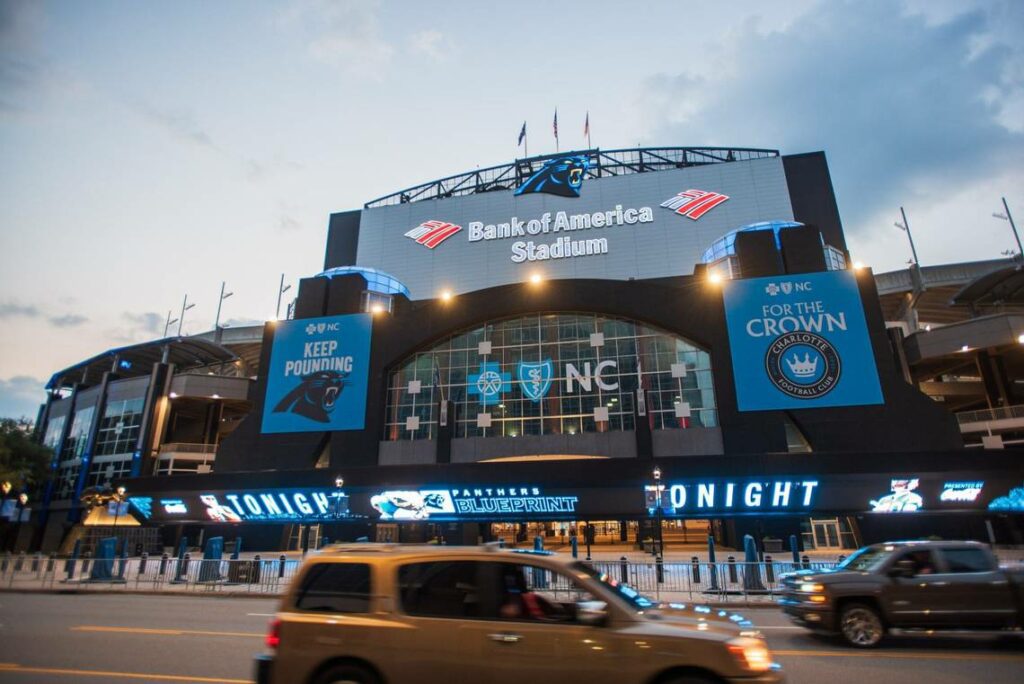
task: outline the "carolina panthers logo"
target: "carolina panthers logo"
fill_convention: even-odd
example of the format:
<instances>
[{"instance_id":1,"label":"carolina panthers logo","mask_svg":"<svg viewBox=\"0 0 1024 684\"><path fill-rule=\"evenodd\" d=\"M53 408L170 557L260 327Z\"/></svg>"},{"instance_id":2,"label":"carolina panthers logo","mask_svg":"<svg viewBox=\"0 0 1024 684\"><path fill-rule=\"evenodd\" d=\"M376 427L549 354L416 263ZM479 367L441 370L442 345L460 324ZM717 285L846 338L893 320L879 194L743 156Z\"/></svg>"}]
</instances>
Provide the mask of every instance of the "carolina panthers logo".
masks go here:
<instances>
[{"instance_id":1,"label":"carolina panthers logo","mask_svg":"<svg viewBox=\"0 0 1024 684\"><path fill-rule=\"evenodd\" d=\"M318 422L325 423L330 421L329 413L333 410L346 382L347 373L334 371L321 371L304 376L300 384L281 399L273 409L274 413L291 412L306 417Z\"/></svg>"},{"instance_id":2,"label":"carolina panthers logo","mask_svg":"<svg viewBox=\"0 0 1024 684\"><path fill-rule=\"evenodd\" d=\"M568 156L544 162L544 166L515 191L514 196L533 193L544 193L567 197L579 197L579 192L584 178L584 174L590 163L585 156Z\"/></svg>"}]
</instances>

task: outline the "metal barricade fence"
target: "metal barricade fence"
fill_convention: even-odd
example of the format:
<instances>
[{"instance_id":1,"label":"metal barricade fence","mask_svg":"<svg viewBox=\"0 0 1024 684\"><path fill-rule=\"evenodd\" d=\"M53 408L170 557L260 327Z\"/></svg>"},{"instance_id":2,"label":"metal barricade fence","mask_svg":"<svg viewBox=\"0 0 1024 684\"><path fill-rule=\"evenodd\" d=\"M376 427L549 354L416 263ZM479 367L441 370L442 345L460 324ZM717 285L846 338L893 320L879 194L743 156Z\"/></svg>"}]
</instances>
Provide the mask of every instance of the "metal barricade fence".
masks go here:
<instances>
[{"instance_id":1,"label":"metal barricade fence","mask_svg":"<svg viewBox=\"0 0 1024 684\"><path fill-rule=\"evenodd\" d=\"M0 587L11 589L56 589L73 587L83 590L127 590L165 592L214 592L277 595L284 593L300 566L302 560L282 556L233 560L206 560L200 557L157 557L115 558L107 576L95 572L96 559L33 555L1 554L0 559ZM757 602L773 601L780 591L783 575L800 570L825 570L835 566L835 562L812 562L800 563L767 561L752 563L729 561L713 563L692 562L645 562L624 559L617 561L590 561L590 565L613 582L625 584L640 593L656 600L674 601ZM569 577L549 572L529 573L528 584L561 600L574 600L574 592Z\"/></svg>"}]
</instances>

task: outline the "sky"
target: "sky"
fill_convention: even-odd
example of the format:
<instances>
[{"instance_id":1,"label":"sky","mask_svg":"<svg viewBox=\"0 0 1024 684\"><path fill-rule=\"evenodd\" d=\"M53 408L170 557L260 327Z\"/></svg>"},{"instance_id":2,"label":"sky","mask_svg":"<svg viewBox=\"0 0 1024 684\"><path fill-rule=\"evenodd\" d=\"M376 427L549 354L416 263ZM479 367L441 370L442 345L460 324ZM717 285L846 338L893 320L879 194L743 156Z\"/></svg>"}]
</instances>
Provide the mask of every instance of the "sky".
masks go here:
<instances>
[{"instance_id":1,"label":"sky","mask_svg":"<svg viewBox=\"0 0 1024 684\"><path fill-rule=\"evenodd\" d=\"M475 168L506 163L522 153L515 140L525 119L531 155L555 152L550 119L558 108L561 148L584 148L583 121L589 112L594 147L726 146L826 152L851 255L880 272L902 268L911 256L905 234L892 226L904 206L922 265L995 258L1016 246L1008 222L994 218L1004 196L1024 229L1024 8L1019 1L868 0L685 2L440 3L313 0L178 2L0 0L0 416L34 416L50 374L109 348L161 337L169 311L178 318L184 295L197 305L185 315L184 334L212 329L222 280L234 295L223 303L222 323L239 324L273 317L281 273L290 285L321 270L328 216L408 186Z\"/></svg>"}]
</instances>

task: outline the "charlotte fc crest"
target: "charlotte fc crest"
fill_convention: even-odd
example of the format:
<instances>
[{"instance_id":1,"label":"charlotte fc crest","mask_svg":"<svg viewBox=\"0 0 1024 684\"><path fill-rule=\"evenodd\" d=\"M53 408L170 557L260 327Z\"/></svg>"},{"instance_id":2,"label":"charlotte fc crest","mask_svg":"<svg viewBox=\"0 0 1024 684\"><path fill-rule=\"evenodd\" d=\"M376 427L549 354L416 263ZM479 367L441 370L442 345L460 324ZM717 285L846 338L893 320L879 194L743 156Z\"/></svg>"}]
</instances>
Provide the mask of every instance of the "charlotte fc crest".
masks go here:
<instances>
[{"instance_id":1,"label":"charlotte fc crest","mask_svg":"<svg viewBox=\"0 0 1024 684\"><path fill-rule=\"evenodd\" d=\"M539 403L549 390L553 379L554 367L551 359L538 363L519 362L517 370L517 378L524 395L535 403Z\"/></svg>"},{"instance_id":2,"label":"charlotte fc crest","mask_svg":"<svg viewBox=\"0 0 1024 684\"><path fill-rule=\"evenodd\" d=\"M765 356L765 368L769 378L776 388L791 397L799 399L817 399L831 392L838 384L841 374L841 360L835 347L823 337L809 332L799 331L782 335L771 344Z\"/></svg>"}]
</instances>

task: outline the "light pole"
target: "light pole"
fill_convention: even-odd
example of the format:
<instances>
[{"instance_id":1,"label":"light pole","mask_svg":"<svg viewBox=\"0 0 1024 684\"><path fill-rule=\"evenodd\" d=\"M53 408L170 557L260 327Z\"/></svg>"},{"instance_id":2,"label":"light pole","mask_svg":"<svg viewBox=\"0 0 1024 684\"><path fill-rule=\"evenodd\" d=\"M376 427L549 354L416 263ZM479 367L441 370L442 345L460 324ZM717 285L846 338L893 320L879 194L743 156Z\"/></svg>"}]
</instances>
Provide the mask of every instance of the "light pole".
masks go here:
<instances>
[{"instance_id":1,"label":"light pole","mask_svg":"<svg viewBox=\"0 0 1024 684\"><path fill-rule=\"evenodd\" d=\"M906 232L911 248L913 257L914 265L920 268L919 262L908 221L903 207L901 205L900 210L902 218L902 223L898 222L894 222L894 226Z\"/></svg>"},{"instance_id":2,"label":"light pole","mask_svg":"<svg viewBox=\"0 0 1024 684\"><path fill-rule=\"evenodd\" d=\"M169 328L169 326L177 322L180 319L175 318L171 320L171 314L173 313L169 309L163 335L166 339Z\"/></svg>"},{"instance_id":3,"label":"light pole","mask_svg":"<svg viewBox=\"0 0 1024 684\"><path fill-rule=\"evenodd\" d=\"M335 519L338 520L341 516L341 510L342 488L344 484L344 478L340 475L335 478L336 495L335 493L336 500L335 505Z\"/></svg>"},{"instance_id":4,"label":"light pole","mask_svg":"<svg viewBox=\"0 0 1024 684\"><path fill-rule=\"evenodd\" d=\"M195 304L188 304L188 295L186 294L183 301L182 311L178 320L178 335L179 337L182 333L183 324L184 320L185 312L195 307Z\"/></svg>"},{"instance_id":5,"label":"light pole","mask_svg":"<svg viewBox=\"0 0 1024 684\"><path fill-rule=\"evenodd\" d=\"M275 320L279 318L279 313L282 297L282 295L290 289L291 289L291 284L285 286L284 283L285 274L282 272L280 281L276 307L275 312Z\"/></svg>"},{"instance_id":6,"label":"light pole","mask_svg":"<svg viewBox=\"0 0 1024 684\"><path fill-rule=\"evenodd\" d=\"M8 495L13 487L12 483L8 481L3 481L0 485L0 492L2 492L2 499L0 499L0 513L2 513L6 505ZM7 541L8 523L4 521L3 526L3 535L0 535L0 550L5 550Z\"/></svg>"},{"instance_id":7,"label":"light pole","mask_svg":"<svg viewBox=\"0 0 1024 684\"><path fill-rule=\"evenodd\" d=\"M114 527L116 528L118 521L121 503L124 499L126 489L124 486L120 486L115 489L116 494L115 499L116 504L115 513Z\"/></svg>"},{"instance_id":8,"label":"light pole","mask_svg":"<svg viewBox=\"0 0 1024 684\"><path fill-rule=\"evenodd\" d=\"M16 552L20 535L20 531L24 509L28 501L28 495L23 492L16 498L19 505L16 508L17 522L15 528L12 550Z\"/></svg>"},{"instance_id":9,"label":"light pole","mask_svg":"<svg viewBox=\"0 0 1024 684\"><path fill-rule=\"evenodd\" d=\"M215 324L214 331L216 332L219 328L219 322L221 311L223 301L232 296L234 292L225 292L226 281L222 281L222 283L215 320Z\"/></svg>"},{"instance_id":10,"label":"light pole","mask_svg":"<svg viewBox=\"0 0 1024 684\"><path fill-rule=\"evenodd\" d=\"M1022 243L1006 201L1004 196L1001 198L1005 214L995 213L992 214L993 217L1009 221L1018 247L1018 254L1022 260L1024 257L1024 247L1022 247Z\"/></svg>"},{"instance_id":11,"label":"light pole","mask_svg":"<svg viewBox=\"0 0 1024 684\"><path fill-rule=\"evenodd\" d=\"M658 557L663 557L662 515L662 504L661 485L660 483L662 474L660 467L656 466L652 473L655 484L656 508L656 514L657 536L656 540Z\"/></svg>"}]
</instances>

